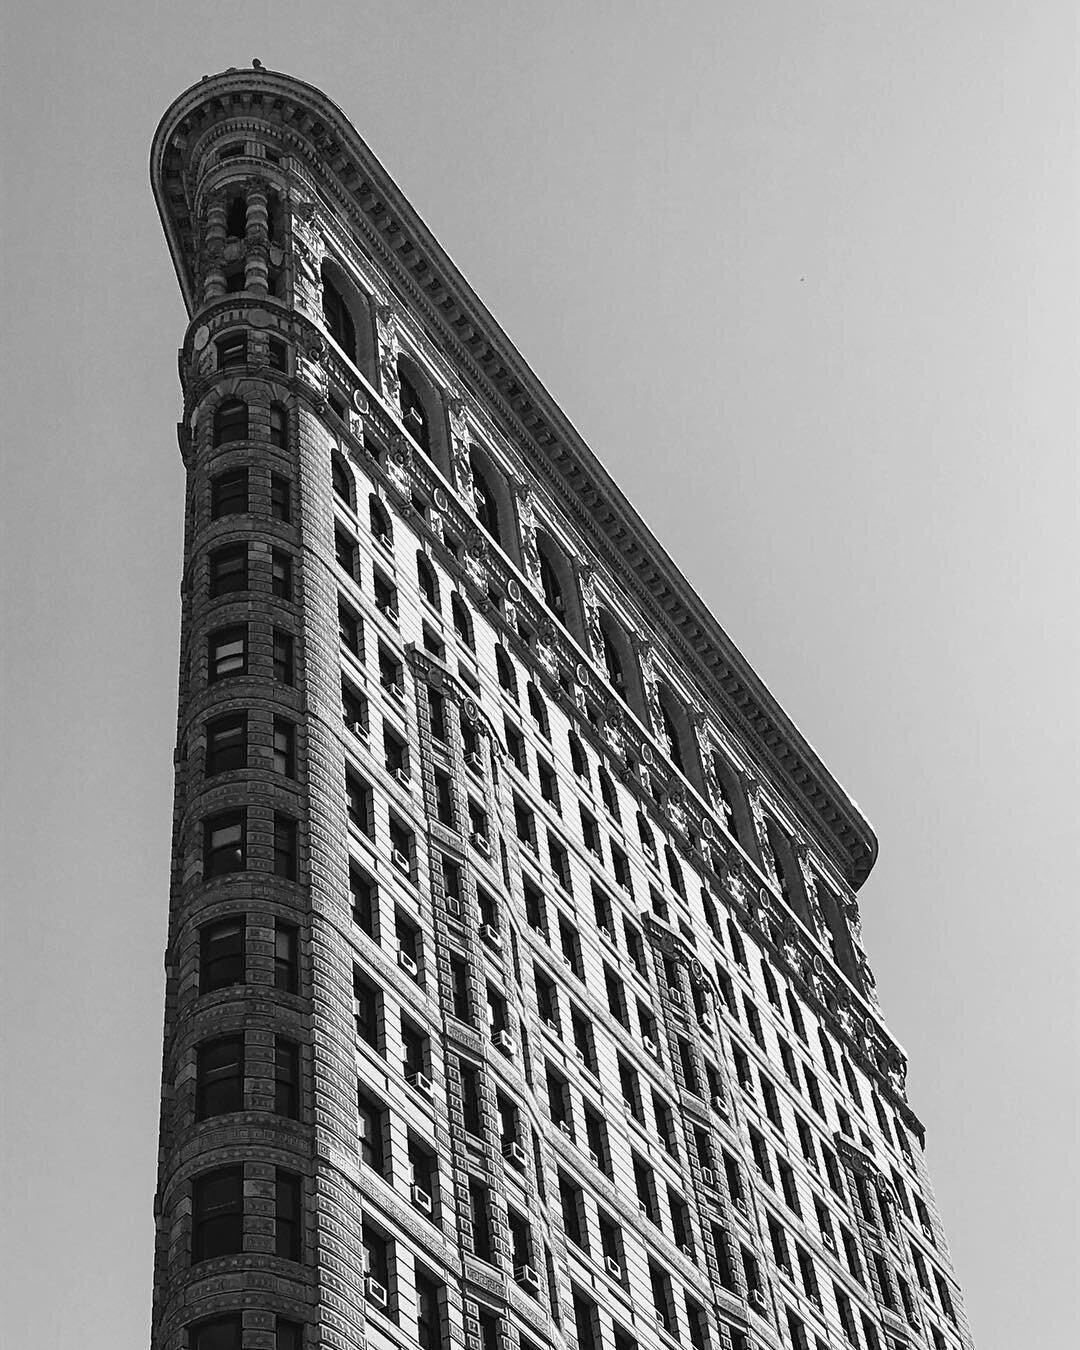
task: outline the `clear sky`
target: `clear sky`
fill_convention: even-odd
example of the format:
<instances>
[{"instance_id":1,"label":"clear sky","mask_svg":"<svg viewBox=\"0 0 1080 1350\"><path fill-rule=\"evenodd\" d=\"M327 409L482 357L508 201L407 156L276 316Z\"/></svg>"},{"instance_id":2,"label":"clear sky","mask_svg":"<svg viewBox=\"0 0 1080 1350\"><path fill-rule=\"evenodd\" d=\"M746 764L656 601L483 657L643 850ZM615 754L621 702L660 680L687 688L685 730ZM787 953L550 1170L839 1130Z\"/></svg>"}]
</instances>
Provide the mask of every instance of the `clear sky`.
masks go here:
<instances>
[{"instance_id":1,"label":"clear sky","mask_svg":"<svg viewBox=\"0 0 1080 1350\"><path fill-rule=\"evenodd\" d=\"M1077 10L1072 0L715 0L670 4L388 0L250 5L66 2L9 9L5 46L4 513L5 1156L6 1319L11 1347L134 1350L148 1339L176 678L182 501L176 355L186 322L146 176L150 138L167 103L201 75L257 59L322 87L357 126L680 566L879 832L881 858L861 896L868 947L888 1021L910 1056L909 1097L929 1129L929 1157L980 1350L1070 1350L1077 1342L1077 649Z\"/></svg>"}]
</instances>

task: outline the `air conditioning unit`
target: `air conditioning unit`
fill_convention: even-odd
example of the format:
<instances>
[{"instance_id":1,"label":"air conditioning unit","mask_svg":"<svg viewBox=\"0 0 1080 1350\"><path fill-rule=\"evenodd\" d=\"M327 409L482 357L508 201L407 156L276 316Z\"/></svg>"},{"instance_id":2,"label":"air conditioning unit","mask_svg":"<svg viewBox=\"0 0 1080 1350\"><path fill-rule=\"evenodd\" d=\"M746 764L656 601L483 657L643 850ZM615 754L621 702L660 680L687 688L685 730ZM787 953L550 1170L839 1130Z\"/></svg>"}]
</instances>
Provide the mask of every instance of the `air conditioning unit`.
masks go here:
<instances>
[{"instance_id":1,"label":"air conditioning unit","mask_svg":"<svg viewBox=\"0 0 1080 1350\"><path fill-rule=\"evenodd\" d=\"M598 928L599 935L605 939L610 943L615 944L615 936L611 929L605 925L600 925Z\"/></svg>"},{"instance_id":2,"label":"air conditioning unit","mask_svg":"<svg viewBox=\"0 0 1080 1350\"><path fill-rule=\"evenodd\" d=\"M461 913L461 903L455 896L447 896L445 900L445 906L448 913L455 918L460 917Z\"/></svg>"},{"instance_id":3,"label":"air conditioning unit","mask_svg":"<svg viewBox=\"0 0 1080 1350\"><path fill-rule=\"evenodd\" d=\"M382 611L385 617L392 623L397 624L399 621L399 615L397 610L391 605L387 605Z\"/></svg>"},{"instance_id":4,"label":"air conditioning unit","mask_svg":"<svg viewBox=\"0 0 1080 1350\"><path fill-rule=\"evenodd\" d=\"M397 958L399 966L415 979L418 974L418 966L416 961L403 948L399 948L397 954Z\"/></svg>"},{"instance_id":5,"label":"air conditioning unit","mask_svg":"<svg viewBox=\"0 0 1080 1350\"><path fill-rule=\"evenodd\" d=\"M485 942L490 946L494 948L502 948L502 941L498 929L492 924L485 923L480 926L480 934L481 940Z\"/></svg>"},{"instance_id":6,"label":"air conditioning unit","mask_svg":"<svg viewBox=\"0 0 1080 1350\"><path fill-rule=\"evenodd\" d=\"M348 723L349 728L354 735L358 738L365 741L368 739L368 733L362 722L358 720Z\"/></svg>"},{"instance_id":7,"label":"air conditioning unit","mask_svg":"<svg viewBox=\"0 0 1080 1350\"><path fill-rule=\"evenodd\" d=\"M504 1145L503 1150L503 1156L514 1165L519 1168L524 1168L526 1164L526 1153L524 1147L518 1142L513 1140Z\"/></svg>"},{"instance_id":8,"label":"air conditioning unit","mask_svg":"<svg viewBox=\"0 0 1080 1350\"><path fill-rule=\"evenodd\" d=\"M609 1256L605 1258L605 1265L608 1275L616 1281L621 1281L622 1277L622 1268L618 1261Z\"/></svg>"},{"instance_id":9,"label":"air conditioning unit","mask_svg":"<svg viewBox=\"0 0 1080 1350\"><path fill-rule=\"evenodd\" d=\"M732 1203L734 1207L744 1214L748 1214L748 1207L746 1199L744 1195L740 1194L733 1197Z\"/></svg>"},{"instance_id":10,"label":"air conditioning unit","mask_svg":"<svg viewBox=\"0 0 1080 1350\"><path fill-rule=\"evenodd\" d=\"M470 836L470 841L477 850L486 856L490 856L491 849L486 835L479 831L473 831Z\"/></svg>"},{"instance_id":11,"label":"air conditioning unit","mask_svg":"<svg viewBox=\"0 0 1080 1350\"><path fill-rule=\"evenodd\" d=\"M392 849L392 860L395 866L400 870L407 873L410 868L409 858L406 854L397 849Z\"/></svg>"},{"instance_id":12,"label":"air conditioning unit","mask_svg":"<svg viewBox=\"0 0 1080 1350\"><path fill-rule=\"evenodd\" d=\"M544 1024L547 1028L557 1034L559 1031L559 1024L554 1018L546 1018Z\"/></svg>"},{"instance_id":13,"label":"air conditioning unit","mask_svg":"<svg viewBox=\"0 0 1080 1350\"><path fill-rule=\"evenodd\" d=\"M639 1201L639 1212L641 1216L647 1219L651 1219L649 1208L644 1202Z\"/></svg>"},{"instance_id":14,"label":"air conditioning unit","mask_svg":"<svg viewBox=\"0 0 1080 1350\"><path fill-rule=\"evenodd\" d=\"M748 1079L740 1082L740 1087L748 1096L753 1097L755 1092L753 1079Z\"/></svg>"},{"instance_id":15,"label":"air conditioning unit","mask_svg":"<svg viewBox=\"0 0 1080 1350\"><path fill-rule=\"evenodd\" d=\"M683 1001L683 996L681 990L674 986L669 986L668 990L668 994L671 1002L677 1004L681 1005Z\"/></svg>"},{"instance_id":16,"label":"air conditioning unit","mask_svg":"<svg viewBox=\"0 0 1080 1350\"><path fill-rule=\"evenodd\" d=\"M572 1142L574 1138L574 1133L573 1128L570 1122L566 1120L562 1120L558 1122L558 1127L562 1133L568 1137Z\"/></svg>"},{"instance_id":17,"label":"air conditioning unit","mask_svg":"<svg viewBox=\"0 0 1080 1350\"><path fill-rule=\"evenodd\" d=\"M583 1050L579 1046L574 1046L574 1055L578 1062L584 1065L586 1062L586 1056Z\"/></svg>"},{"instance_id":18,"label":"air conditioning unit","mask_svg":"<svg viewBox=\"0 0 1080 1350\"><path fill-rule=\"evenodd\" d=\"M685 1257L690 1260L694 1259L694 1248L688 1244L679 1244L679 1252Z\"/></svg>"},{"instance_id":19,"label":"air conditioning unit","mask_svg":"<svg viewBox=\"0 0 1080 1350\"><path fill-rule=\"evenodd\" d=\"M712 1109L722 1116L727 1117L729 1113L729 1109L725 1098L719 1094L713 1094L711 1098L711 1105Z\"/></svg>"},{"instance_id":20,"label":"air conditioning unit","mask_svg":"<svg viewBox=\"0 0 1080 1350\"><path fill-rule=\"evenodd\" d=\"M394 681L392 683L383 685L384 690L398 700L404 702L404 689Z\"/></svg>"},{"instance_id":21,"label":"air conditioning unit","mask_svg":"<svg viewBox=\"0 0 1080 1350\"><path fill-rule=\"evenodd\" d=\"M418 1091L427 1096L431 1096L433 1091L433 1085L430 1079L420 1070L407 1076L407 1081Z\"/></svg>"},{"instance_id":22,"label":"air conditioning unit","mask_svg":"<svg viewBox=\"0 0 1080 1350\"><path fill-rule=\"evenodd\" d=\"M924 1222L920 1226L924 1235L933 1242L933 1234L930 1225Z\"/></svg>"},{"instance_id":23,"label":"air conditioning unit","mask_svg":"<svg viewBox=\"0 0 1080 1350\"><path fill-rule=\"evenodd\" d=\"M836 1242L835 1238L831 1232L827 1231L821 1234L823 1244L830 1250L836 1252Z\"/></svg>"},{"instance_id":24,"label":"air conditioning unit","mask_svg":"<svg viewBox=\"0 0 1080 1350\"><path fill-rule=\"evenodd\" d=\"M379 1308L384 1309L388 1306L388 1292L385 1287L368 1274L364 1281L364 1288L365 1298Z\"/></svg>"},{"instance_id":25,"label":"air conditioning unit","mask_svg":"<svg viewBox=\"0 0 1080 1350\"><path fill-rule=\"evenodd\" d=\"M517 1284L533 1293L539 1292L539 1280L536 1272L530 1265L525 1264L514 1267L514 1279Z\"/></svg>"},{"instance_id":26,"label":"air conditioning unit","mask_svg":"<svg viewBox=\"0 0 1080 1350\"><path fill-rule=\"evenodd\" d=\"M413 1206L426 1214L431 1215L433 1210L433 1203L432 1196L415 1183L410 1186L410 1196Z\"/></svg>"},{"instance_id":27,"label":"air conditioning unit","mask_svg":"<svg viewBox=\"0 0 1080 1350\"><path fill-rule=\"evenodd\" d=\"M508 1056L512 1056L515 1048L513 1038L509 1032L503 1028L493 1033L492 1038L492 1042L500 1051Z\"/></svg>"},{"instance_id":28,"label":"air conditioning unit","mask_svg":"<svg viewBox=\"0 0 1080 1350\"><path fill-rule=\"evenodd\" d=\"M762 1313L766 1312L767 1304L764 1294L760 1288L755 1288L750 1291L749 1298L750 1304L757 1310Z\"/></svg>"},{"instance_id":29,"label":"air conditioning unit","mask_svg":"<svg viewBox=\"0 0 1080 1350\"><path fill-rule=\"evenodd\" d=\"M702 1183L709 1188L714 1190L718 1189L716 1172L710 1168L702 1168Z\"/></svg>"},{"instance_id":30,"label":"air conditioning unit","mask_svg":"<svg viewBox=\"0 0 1080 1350\"><path fill-rule=\"evenodd\" d=\"M483 759L479 752L475 751L471 751L465 757L466 765L477 772L481 772L483 767Z\"/></svg>"},{"instance_id":31,"label":"air conditioning unit","mask_svg":"<svg viewBox=\"0 0 1080 1350\"><path fill-rule=\"evenodd\" d=\"M650 1055L655 1056L657 1052L657 1044L648 1036L642 1038L642 1045L646 1053Z\"/></svg>"},{"instance_id":32,"label":"air conditioning unit","mask_svg":"<svg viewBox=\"0 0 1080 1350\"><path fill-rule=\"evenodd\" d=\"M393 772L393 776L401 785L406 786L410 785L411 779L409 773L404 767L398 767Z\"/></svg>"},{"instance_id":33,"label":"air conditioning unit","mask_svg":"<svg viewBox=\"0 0 1080 1350\"><path fill-rule=\"evenodd\" d=\"M714 1025L712 1015L708 1012L703 1012L699 1019L699 1025L702 1030L709 1032L713 1031Z\"/></svg>"},{"instance_id":34,"label":"air conditioning unit","mask_svg":"<svg viewBox=\"0 0 1080 1350\"><path fill-rule=\"evenodd\" d=\"M589 1159L593 1166L599 1169L600 1165L600 1157L595 1151L591 1150L589 1152Z\"/></svg>"}]
</instances>

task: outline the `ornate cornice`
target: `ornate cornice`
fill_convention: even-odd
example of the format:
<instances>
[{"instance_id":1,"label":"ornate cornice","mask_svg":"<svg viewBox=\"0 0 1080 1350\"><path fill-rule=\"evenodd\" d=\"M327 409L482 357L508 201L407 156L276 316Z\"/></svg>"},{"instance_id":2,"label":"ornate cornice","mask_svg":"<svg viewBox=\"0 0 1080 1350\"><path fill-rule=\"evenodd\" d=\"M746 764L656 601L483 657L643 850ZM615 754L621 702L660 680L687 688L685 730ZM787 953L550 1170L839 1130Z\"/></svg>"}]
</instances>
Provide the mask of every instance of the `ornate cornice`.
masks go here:
<instances>
[{"instance_id":1,"label":"ornate cornice","mask_svg":"<svg viewBox=\"0 0 1080 1350\"><path fill-rule=\"evenodd\" d=\"M693 675L703 696L743 736L854 887L860 886L876 859L877 843L872 828L815 754L604 469L340 109L310 84L261 69L228 71L205 79L178 98L161 121L151 151L151 179L189 314L197 308L194 269L194 218L200 153L217 123L255 123L279 138L283 153L300 155L321 184L330 207L346 219L389 275L411 309L420 314L460 373L499 415L533 468L661 630L674 657ZM248 173L272 166L245 159Z\"/></svg>"}]
</instances>

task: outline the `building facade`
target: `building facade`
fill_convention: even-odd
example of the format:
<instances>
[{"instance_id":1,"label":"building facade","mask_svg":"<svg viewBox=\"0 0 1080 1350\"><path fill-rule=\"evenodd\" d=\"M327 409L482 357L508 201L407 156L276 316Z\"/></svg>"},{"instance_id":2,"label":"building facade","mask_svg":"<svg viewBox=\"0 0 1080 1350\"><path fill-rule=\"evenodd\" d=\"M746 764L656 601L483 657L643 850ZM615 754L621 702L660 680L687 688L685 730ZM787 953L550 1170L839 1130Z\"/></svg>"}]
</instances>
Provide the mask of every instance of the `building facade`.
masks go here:
<instances>
[{"instance_id":1,"label":"building facade","mask_svg":"<svg viewBox=\"0 0 1080 1350\"><path fill-rule=\"evenodd\" d=\"M178 360L185 407L178 432L187 478L172 887L168 936L153 1350L673 1350L747 1350L762 1347L958 1350L972 1343L904 1084L905 1057L883 1024L861 940L856 895L876 856L872 830L686 583L342 113L316 88L257 67L203 79L170 107L153 141L152 182L190 319Z\"/></svg>"}]
</instances>

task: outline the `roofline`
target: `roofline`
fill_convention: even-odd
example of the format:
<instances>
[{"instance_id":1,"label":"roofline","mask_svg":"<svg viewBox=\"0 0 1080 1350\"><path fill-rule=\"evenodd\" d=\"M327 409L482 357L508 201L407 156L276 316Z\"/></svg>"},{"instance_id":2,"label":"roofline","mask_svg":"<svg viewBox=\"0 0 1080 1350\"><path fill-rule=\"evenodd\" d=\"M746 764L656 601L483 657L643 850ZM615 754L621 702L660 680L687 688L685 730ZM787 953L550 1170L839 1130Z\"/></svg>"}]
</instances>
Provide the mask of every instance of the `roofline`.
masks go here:
<instances>
[{"instance_id":1,"label":"roofline","mask_svg":"<svg viewBox=\"0 0 1080 1350\"><path fill-rule=\"evenodd\" d=\"M338 145L336 182L370 241L381 244L380 257L428 319L459 367L513 428L539 474L547 478L569 516L577 521L670 640L674 652L685 659L703 691L788 790L805 821L833 845L828 851L857 890L875 863L879 847L873 828L813 750L635 510L343 112L317 88L293 77L258 67L205 77L175 99L160 121L151 148L150 175L160 215L189 314L196 308L194 285L164 179L164 155L187 117L207 101L236 100L235 116L258 115L250 106L253 96L282 100L316 119L302 131L316 151L331 138ZM426 281L417 281L418 259L403 263L402 254L418 254ZM395 238L393 249L385 240L392 227Z\"/></svg>"}]
</instances>

